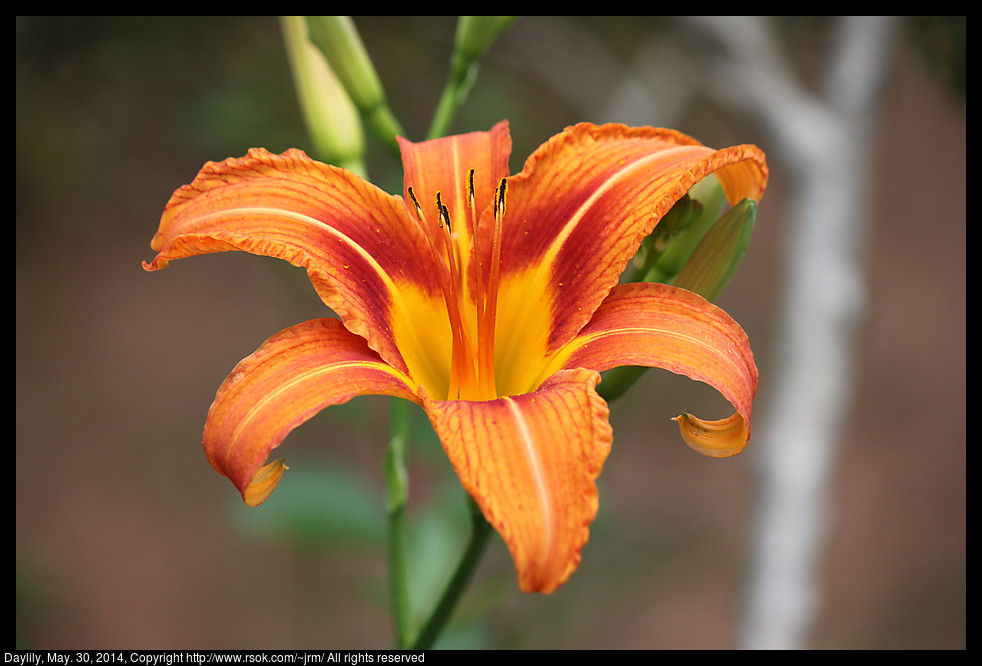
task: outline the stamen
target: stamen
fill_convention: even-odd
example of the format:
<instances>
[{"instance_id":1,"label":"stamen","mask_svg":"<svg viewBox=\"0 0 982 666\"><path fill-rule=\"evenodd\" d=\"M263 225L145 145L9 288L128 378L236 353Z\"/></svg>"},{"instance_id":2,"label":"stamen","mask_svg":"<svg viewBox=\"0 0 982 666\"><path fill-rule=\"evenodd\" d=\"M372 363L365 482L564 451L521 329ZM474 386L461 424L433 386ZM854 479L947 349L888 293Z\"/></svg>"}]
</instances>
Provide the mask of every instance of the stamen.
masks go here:
<instances>
[{"instance_id":1,"label":"stamen","mask_svg":"<svg viewBox=\"0 0 982 666\"><path fill-rule=\"evenodd\" d=\"M506 202L507 178L502 178L495 192L494 209L496 220L503 217L505 213Z\"/></svg>"},{"instance_id":2,"label":"stamen","mask_svg":"<svg viewBox=\"0 0 982 666\"><path fill-rule=\"evenodd\" d=\"M476 345L476 366L478 399L492 399L497 397L494 391L493 346L493 337L489 340L486 336L487 285L484 277L486 263L481 241L481 234L479 226L480 215L476 205L475 169L468 169L467 180L467 206L469 210L470 236L472 243L472 256L475 263L474 298L477 336Z\"/></svg>"},{"instance_id":3,"label":"stamen","mask_svg":"<svg viewBox=\"0 0 982 666\"><path fill-rule=\"evenodd\" d=\"M467 174L466 206L469 210L464 220L462 247L458 247L450 211L439 192L435 194L436 224L426 222L426 216L412 188L407 188L408 195L437 264L446 264L447 272L440 271L440 279L449 320L452 341L447 399L492 400L498 397L494 369L497 302L499 286L503 222L506 206L507 180L503 177L495 189L492 204L493 220L484 220L493 226L481 230L476 198L475 171L471 168ZM478 263L466 274L475 276L473 293L468 296L464 281L468 258ZM469 329L464 325L465 317L476 317L476 327ZM477 336L475 340L468 335L469 330Z\"/></svg>"},{"instance_id":4,"label":"stamen","mask_svg":"<svg viewBox=\"0 0 982 666\"><path fill-rule=\"evenodd\" d=\"M439 222L438 225L442 229L445 224L449 233L452 233L452 227L448 207L442 203L441 194L438 192L436 196L436 202L438 213Z\"/></svg>"},{"instance_id":5,"label":"stamen","mask_svg":"<svg viewBox=\"0 0 982 666\"><path fill-rule=\"evenodd\" d=\"M415 209L418 221L423 222L424 220L423 215L422 208L418 200L415 195L412 187L410 185L407 189L412 203Z\"/></svg>"},{"instance_id":6,"label":"stamen","mask_svg":"<svg viewBox=\"0 0 982 666\"><path fill-rule=\"evenodd\" d=\"M497 396L496 383L494 373L494 347L495 343L497 299L499 286L501 247L507 180L503 177L495 191L493 203L494 222L488 280L485 290L486 297L479 327L481 344L479 352L479 374L482 390L490 392L493 396Z\"/></svg>"},{"instance_id":7,"label":"stamen","mask_svg":"<svg viewBox=\"0 0 982 666\"><path fill-rule=\"evenodd\" d=\"M447 261L450 275L449 288L446 293L451 324L453 330L454 346L452 350L450 382L448 399L458 399L461 383L472 383L474 374L471 346L467 342L466 332L462 322L458 292L460 281L457 258L452 236L452 225L448 207L442 203L441 192L435 195L438 215L438 227L444 230L443 238L445 244Z\"/></svg>"},{"instance_id":8,"label":"stamen","mask_svg":"<svg viewBox=\"0 0 982 666\"><path fill-rule=\"evenodd\" d=\"M440 279L451 330L451 361L448 399L454 399L458 397L461 375L466 366L466 360L469 356L456 294L457 274L453 251L449 236L449 213L439 200L441 195L437 194L439 227L444 229L445 218L448 231L443 234L444 242L448 243L449 280L440 271ZM442 261L435 243L434 235L429 232L423 210L412 188L408 186L407 191L434 258L439 266Z\"/></svg>"},{"instance_id":9,"label":"stamen","mask_svg":"<svg viewBox=\"0 0 982 666\"><path fill-rule=\"evenodd\" d=\"M475 172L474 169L470 169L468 173L468 195L467 204L469 209L474 209L475 192L474 179Z\"/></svg>"}]
</instances>

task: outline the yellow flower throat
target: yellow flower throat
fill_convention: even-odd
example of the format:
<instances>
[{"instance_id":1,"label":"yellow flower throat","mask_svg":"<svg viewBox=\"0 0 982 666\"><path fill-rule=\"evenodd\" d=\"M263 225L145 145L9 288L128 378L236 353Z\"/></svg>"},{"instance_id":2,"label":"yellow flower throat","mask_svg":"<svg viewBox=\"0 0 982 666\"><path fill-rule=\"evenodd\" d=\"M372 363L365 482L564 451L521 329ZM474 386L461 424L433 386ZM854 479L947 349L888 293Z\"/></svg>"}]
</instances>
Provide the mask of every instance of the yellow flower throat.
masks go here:
<instances>
[{"instance_id":1,"label":"yellow flower throat","mask_svg":"<svg viewBox=\"0 0 982 666\"><path fill-rule=\"evenodd\" d=\"M495 376L494 354L502 230L507 184L507 180L503 177L495 190L493 202L493 228L490 239L490 262L486 276L481 263L485 255L478 223L478 213L475 203L474 169L468 171L467 207L469 211L473 246L470 250L478 263L472 304L476 311L470 315L476 317L476 334L471 335L465 321L472 302L465 295L464 281L467 277L467 257L463 256L454 232L449 209L443 202L440 191L436 193L437 233L432 233L420 204L412 188L406 188L438 266L445 264L448 272L441 272L441 283L451 331L451 355L448 400L492 400L498 398Z\"/></svg>"}]
</instances>

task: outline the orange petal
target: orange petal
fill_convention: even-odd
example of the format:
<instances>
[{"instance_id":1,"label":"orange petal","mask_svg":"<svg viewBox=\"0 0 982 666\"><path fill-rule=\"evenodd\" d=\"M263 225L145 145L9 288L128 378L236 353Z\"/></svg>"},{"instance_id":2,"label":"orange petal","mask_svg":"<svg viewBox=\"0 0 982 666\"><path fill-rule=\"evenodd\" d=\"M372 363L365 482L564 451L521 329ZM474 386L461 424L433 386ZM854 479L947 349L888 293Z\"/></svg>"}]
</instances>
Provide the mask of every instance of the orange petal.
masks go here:
<instances>
[{"instance_id":1,"label":"orange petal","mask_svg":"<svg viewBox=\"0 0 982 666\"><path fill-rule=\"evenodd\" d=\"M551 138L528 159L522 172L510 179L502 253L502 275L516 276L513 297L501 297L520 308L524 293L549 293L552 298L549 322L535 315L542 305L534 302L513 318L517 321L528 320L535 327L549 326L546 352L552 352L573 338L591 317L638 248L643 237L650 233L664 214L696 183L713 172L719 177L731 202L762 197L769 173L763 153L756 146L744 145L717 150L705 147L692 138L672 130L623 126L578 124ZM526 337L539 339L537 330Z\"/></svg>"},{"instance_id":2,"label":"orange petal","mask_svg":"<svg viewBox=\"0 0 982 666\"><path fill-rule=\"evenodd\" d=\"M705 421L688 414L682 414L672 419L678 422L682 438L692 449L709 457L727 457L737 454L745 448L749 435L746 422L740 414L733 414L730 418L714 421Z\"/></svg>"},{"instance_id":3,"label":"orange petal","mask_svg":"<svg viewBox=\"0 0 982 666\"><path fill-rule=\"evenodd\" d=\"M424 401L424 406L464 487L477 502L490 524L501 534L512 555L523 592L553 592L576 568L599 504L595 482L613 441L606 404L594 391L600 375L583 369L561 372L550 378L536 392L487 402L448 401L444 402Z\"/></svg>"},{"instance_id":4,"label":"orange petal","mask_svg":"<svg viewBox=\"0 0 982 666\"><path fill-rule=\"evenodd\" d=\"M679 288L657 283L621 284L613 289L590 322L552 361L552 367L588 367L600 371L623 365L660 367L706 383L717 389L737 410L736 418L714 424L686 415L679 419L685 441L696 450L714 456L732 455L743 449L749 438L752 403L757 387L758 373L746 334L725 312L694 293Z\"/></svg>"},{"instance_id":5,"label":"orange petal","mask_svg":"<svg viewBox=\"0 0 982 666\"><path fill-rule=\"evenodd\" d=\"M277 156L262 149L251 149L246 157L205 164L193 182L176 191L166 207L151 247L159 253L151 263L144 265L147 270L161 269L175 259L206 253L235 250L276 257L305 268L321 299L339 315L350 330L362 336L393 366L403 370L407 367L393 338L394 327L413 339L420 303L442 300L439 278L428 243L401 198L386 193L348 171L314 161L295 148Z\"/></svg>"},{"instance_id":6,"label":"orange petal","mask_svg":"<svg viewBox=\"0 0 982 666\"><path fill-rule=\"evenodd\" d=\"M279 446L288 433L327 406L343 403L360 394L385 394L415 400L414 389L408 377L384 363L362 338L351 333L337 319L317 319L290 327L271 337L254 353L240 362L222 384L209 411L202 442L207 456L214 469L232 480L251 507L265 500L276 486L284 468L281 460L263 467L272 450Z\"/></svg>"},{"instance_id":7,"label":"orange petal","mask_svg":"<svg viewBox=\"0 0 982 666\"><path fill-rule=\"evenodd\" d=\"M277 486L283 474L288 468L285 464L285 458L281 458L260 468L242 494L245 502L248 506L257 506L265 501Z\"/></svg>"}]
</instances>

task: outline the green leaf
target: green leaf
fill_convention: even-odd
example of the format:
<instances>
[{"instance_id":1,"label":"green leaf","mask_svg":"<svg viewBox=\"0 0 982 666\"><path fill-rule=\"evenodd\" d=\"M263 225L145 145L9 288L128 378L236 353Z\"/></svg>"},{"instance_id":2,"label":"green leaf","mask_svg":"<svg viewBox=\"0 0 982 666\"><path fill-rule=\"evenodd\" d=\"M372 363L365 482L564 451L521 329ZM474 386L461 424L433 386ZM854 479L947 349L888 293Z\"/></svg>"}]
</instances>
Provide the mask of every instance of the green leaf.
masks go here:
<instances>
[{"instance_id":1,"label":"green leaf","mask_svg":"<svg viewBox=\"0 0 982 666\"><path fill-rule=\"evenodd\" d=\"M341 466L316 467L309 464L289 470L276 492L261 506L243 510L240 514L242 528L258 537L286 543L294 547L314 549L342 546L359 548L384 544L386 536L384 505L379 490L358 472Z\"/></svg>"}]
</instances>

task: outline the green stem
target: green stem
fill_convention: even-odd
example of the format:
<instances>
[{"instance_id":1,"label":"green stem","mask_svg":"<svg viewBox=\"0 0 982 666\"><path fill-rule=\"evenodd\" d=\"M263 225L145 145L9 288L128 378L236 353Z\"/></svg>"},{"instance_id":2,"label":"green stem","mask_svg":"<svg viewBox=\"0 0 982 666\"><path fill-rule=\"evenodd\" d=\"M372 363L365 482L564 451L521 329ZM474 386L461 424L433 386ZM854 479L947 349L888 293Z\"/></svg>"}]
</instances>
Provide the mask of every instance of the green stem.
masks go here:
<instances>
[{"instance_id":1,"label":"green stem","mask_svg":"<svg viewBox=\"0 0 982 666\"><path fill-rule=\"evenodd\" d=\"M385 460L385 477L387 489L388 533L389 552L390 594L397 647L403 649L407 648L412 633L408 578L406 511L408 500L407 448L411 423L409 402L394 397L391 408L390 437Z\"/></svg>"},{"instance_id":2,"label":"green stem","mask_svg":"<svg viewBox=\"0 0 982 666\"><path fill-rule=\"evenodd\" d=\"M491 44L497 37L512 21L515 17L503 16L460 16L456 32L449 76L440 98L427 134L428 140L444 136L448 133L454 116L465 100L477 76L478 62Z\"/></svg>"},{"instance_id":3,"label":"green stem","mask_svg":"<svg viewBox=\"0 0 982 666\"><path fill-rule=\"evenodd\" d=\"M444 136L448 133L453 117L460 106L470 87L470 82L458 81L451 75L442 93L427 135L427 139L434 139Z\"/></svg>"},{"instance_id":4,"label":"green stem","mask_svg":"<svg viewBox=\"0 0 982 666\"><path fill-rule=\"evenodd\" d=\"M485 552L493 531L491 526L470 499L468 499L472 506L471 517L472 521L470 539L453 575L433 612L412 645L412 649L420 650L431 648L449 620L468 585Z\"/></svg>"},{"instance_id":5,"label":"green stem","mask_svg":"<svg viewBox=\"0 0 982 666\"><path fill-rule=\"evenodd\" d=\"M387 495L390 598L397 649L427 649L432 646L447 624L482 558L493 531L473 501L468 497L471 513L471 532L469 540L453 574L431 615L414 641L410 606L408 563L408 545L406 517L409 490L407 469L408 443L411 421L410 403L401 399L393 399L391 409L390 437L384 465Z\"/></svg>"}]
</instances>

